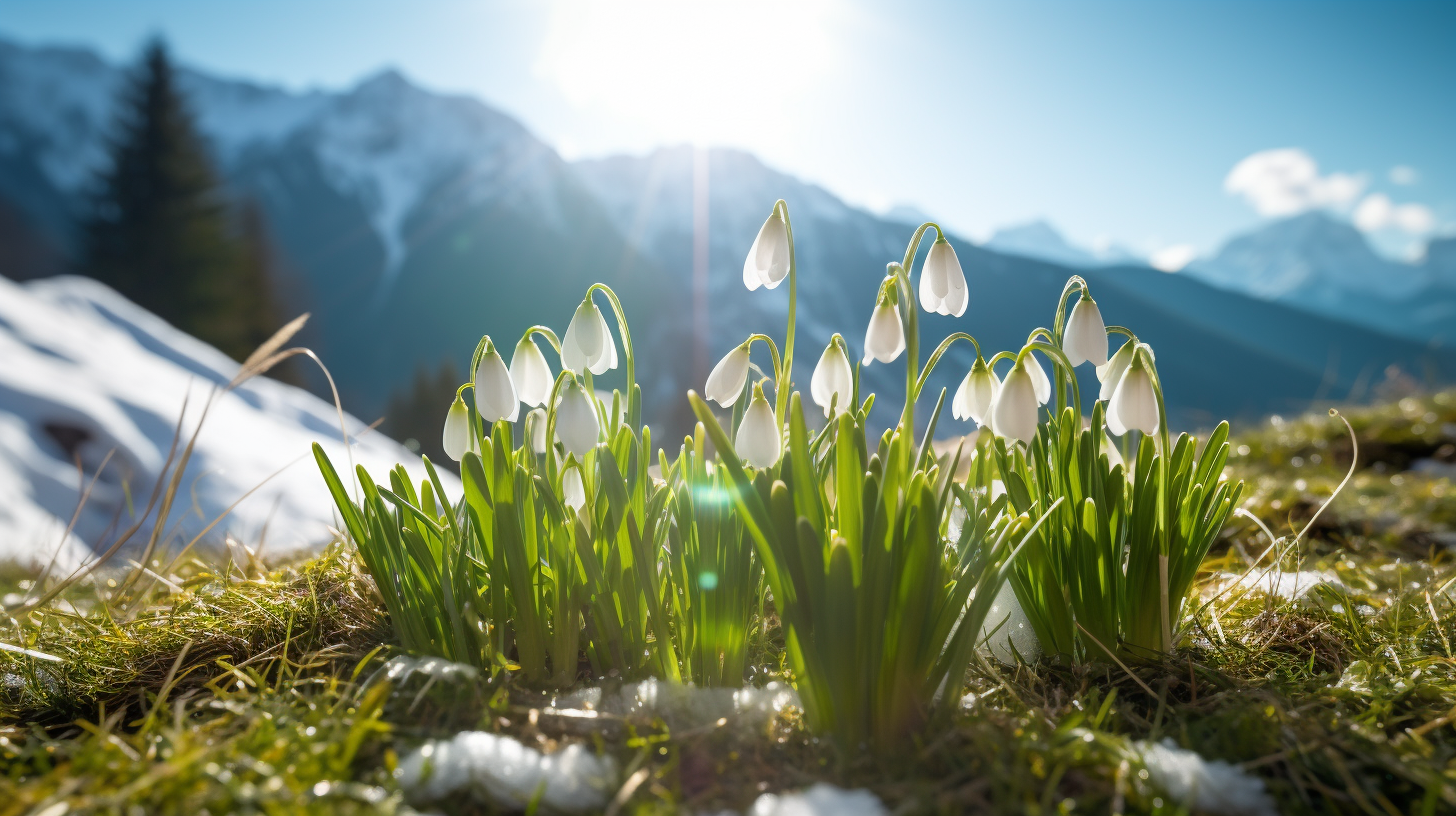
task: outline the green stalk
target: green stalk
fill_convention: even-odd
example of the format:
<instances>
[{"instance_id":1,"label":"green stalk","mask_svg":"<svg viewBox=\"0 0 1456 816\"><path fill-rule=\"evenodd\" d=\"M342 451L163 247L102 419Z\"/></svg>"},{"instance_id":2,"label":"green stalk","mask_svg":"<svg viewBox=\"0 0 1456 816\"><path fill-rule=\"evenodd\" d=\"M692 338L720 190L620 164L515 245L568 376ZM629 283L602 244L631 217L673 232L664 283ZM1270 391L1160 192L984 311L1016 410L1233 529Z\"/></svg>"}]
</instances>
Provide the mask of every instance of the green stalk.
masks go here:
<instances>
[{"instance_id":1,"label":"green stalk","mask_svg":"<svg viewBox=\"0 0 1456 816\"><path fill-rule=\"evenodd\" d=\"M613 290L606 284L598 282L589 287L587 294L588 299L596 291L602 291L609 299L622 338L624 355L626 364L626 376L627 382L625 391L628 402L628 423L633 427L638 427L640 419L640 398L636 395L635 360L629 326L619 299ZM610 338L606 338L606 342L611 342Z\"/></svg>"},{"instance_id":2,"label":"green stalk","mask_svg":"<svg viewBox=\"0 0 1456 816\"><path fill-rule=\"evenodd\" d=\"M789 303L783 363L776 380L775 419L777 428L782 429L788 404L788 398L792 388L792 369L796 332L797 266L791 221L786 201L779 199L774 206L774 211L779 212L784 220L789 241L790 259L788 276L789 280Z\"/></svg>"}]
</instances>

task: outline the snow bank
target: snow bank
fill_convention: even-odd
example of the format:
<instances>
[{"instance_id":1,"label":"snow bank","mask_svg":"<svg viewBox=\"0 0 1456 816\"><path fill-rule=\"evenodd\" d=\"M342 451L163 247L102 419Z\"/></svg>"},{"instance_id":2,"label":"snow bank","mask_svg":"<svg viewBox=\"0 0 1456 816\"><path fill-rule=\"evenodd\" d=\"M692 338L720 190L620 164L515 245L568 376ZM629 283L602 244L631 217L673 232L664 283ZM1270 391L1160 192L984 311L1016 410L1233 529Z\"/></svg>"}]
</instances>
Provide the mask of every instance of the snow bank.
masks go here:
<instances>
[{"instance_id":1,"label":"snow bank","mask_svg":"<svg viewBox=\"0 0 1456 816\"><path fill-rule=\"evenodd\" d=\"M597 687L582 688L559 696L553 701L553 711L590 710L621 716L648 716L661 719L673 730L699 728L726 719L741 727L759 727L787 707L800 705L797 693L786 684L774 681L761 688L705 688L651 679L642 682L624 684L616 692Z\"/></svg>"},{"instance_id":2,"label":"snow bank","mask_svg":"<svg viewBox=\"0 0 1456 816\"><path fill-rule=\"evenodd\" d=\"M1207 761L1196 752L1177 747L1169 738L1160 743L1142 742L1133 744L1148 771L1151 781L1178 803L1194 811L1222 816L1277 816L1276 804L1265 789L1263 780L1249 775L1242 769L1223 761Z\"/></svg>"},{"instance_id":3,"label":"snow bank","mask_svg":"<svg viewBox=\"0 0 1456 816\"><path fill-rule=\"evenodd\" d=\"M107 545L143 511L166 459L184 400L188 403L184 434L190 434L210 393L229 382L239 366L217 350L176 329L95 280L63 276L20 285L0 277L0 496L0 560L38 569L56 555L64 567L77 562L97 547ZM335 522L331 499L313 461L309 446L318 440L341 472L349 467L334 407L302 390L265 378L256 378L213 400L167 523L172 545L189 540L241 498L239 505L202 540L204 551L219 552L228 534L267 557L286 557L317 549L329 539L327 527ZM425 476L417 457L348 416L353 461L380 477L397 462L409 462L417 480ZM88 485L112 450L68 538L61 538L77 507L83 486L78 461ZM458 481L444 474L447 493L458 494Z\"/></svg>"},{"instance_id":4,"label":"snow bank","mask_svg":"<svg viewBox=\"0 0 1456 816\"><path fill-rule=\"evenodd\" d=\"M481 732L460 732L452 740L431 741L402 758L395 775L414 802L435 802L460 792L470 792L503 808L520 809L539 798L540 804L551 811L574 812L601 809L616 789L617 769L611 757L594 755L578 743L551 754L544 754L510 737Z\"/></svg>"}]
</instances>

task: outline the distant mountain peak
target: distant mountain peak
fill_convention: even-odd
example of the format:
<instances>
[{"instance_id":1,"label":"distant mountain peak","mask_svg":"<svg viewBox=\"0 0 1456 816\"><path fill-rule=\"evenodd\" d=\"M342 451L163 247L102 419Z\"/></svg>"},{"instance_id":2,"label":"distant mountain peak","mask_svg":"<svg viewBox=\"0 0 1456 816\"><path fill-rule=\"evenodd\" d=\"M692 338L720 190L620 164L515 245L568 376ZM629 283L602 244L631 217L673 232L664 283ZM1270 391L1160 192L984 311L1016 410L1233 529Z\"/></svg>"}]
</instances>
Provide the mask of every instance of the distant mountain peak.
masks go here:
<instances>
[{"instance_id":1,"label":"distant mountain peak","mask_svg":"<svg viewBox=\"0 0 1456 816\"><path fill-rule=\"evenodd\" d=\"M1116 247L1111 248L1106 252L1094 252L1073 244L1046 219L1037 219L1028 222L998 229L986 243L985 247L1001 253L1021 256L1077 268L1092 268L1131 261L1142 262L1129 252Z\"/></svg>"}]
</instances>

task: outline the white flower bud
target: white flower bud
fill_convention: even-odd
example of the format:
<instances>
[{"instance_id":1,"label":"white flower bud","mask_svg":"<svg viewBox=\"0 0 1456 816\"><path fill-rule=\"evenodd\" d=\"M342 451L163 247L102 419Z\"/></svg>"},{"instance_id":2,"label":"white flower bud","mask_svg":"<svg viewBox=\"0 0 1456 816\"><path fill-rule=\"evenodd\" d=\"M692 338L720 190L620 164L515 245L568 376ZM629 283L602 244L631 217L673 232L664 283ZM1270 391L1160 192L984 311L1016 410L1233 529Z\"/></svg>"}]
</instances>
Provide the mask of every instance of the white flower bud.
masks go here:
<instances>
[{"instance_id":1,"label":"white flower bud","mask_svg":"<svg viewBox=\"0 0 1456 816\"><path fill-rule=\"evenodd\" d=\"M580 513L587 503L583 481L579 467L573 463L567 467L563 473L562 482L563 503Z\"/></svg>"},{"instance_id":2,"label":"white flower bud","mask_svg":"<svg viewBox=\"0 0 1456 816\"><path fill-rule=\"evenodd\" d=\"M482 420L488 424L504 419L513 423L518 417L520 405L508 368L491 341L487 337L486 346L475 371L474 384L475 403Z\"/></svg>"},{"instance_id":3,"label":"white flower bud","mask_svg":"<svg viewBox=\"0 0 1456 816\"><path fill-rule=\"evenodd\" d=\"M514 351L510 366L510 376L520 400L528 406L543 406L547 401L554 383L550 367L544 355L531 337L527 335L519 341Z\"/></svg>"},{"instance_id":4,"label":"white flower bud","mask_svg":"<svg viewBox=\"0 0 1456 816\"><path fill-rule=\"evenodd\" d=\"M1001 382L979 354L975 363L958 388L952 403L952 413L955 419L972 419L980 426L984 426L988 423L990 410L1001 387Z\"/></svg>"},{"instance_id":5,"label":"white flower bud","mask_svg":"<svg viewBox=\"0 0 1456 816\"><path fill-rule=\"evenodd\" d=\"M810 390L813 401L823 409L826 418L830 416L831 404L837 414L845 413L855 408L851 404L853 397L853 371L845 350L842 337L836 333L821 356L811 377Z\"/></svg>"},{"instance_id":6,"label":"white flower bud","mask_svg":"<svg viewBox=\"0 0 1456 816\"><path fill-rule=\"evenodd\" d=\"M1108 344L1105 325L1096 303L1088 296L1084 295L1074 307L1065 327L1062 348L1073 367L1089 361L1098 366L1108 363Z\"/></svg>"},{"instance_id":7,"label":"white flower bud","mask_svg":"<svg viewBox=\"0 0 1456 816\"><path fill-rule=\"evenodd\" d=\"M882 298L873 313L867 328L864 344L865 353L862 363L868 365L873 359L887 364L896 359L907 347L902 323L897 308L886 298Z\"/></svg>"},{"instance_id":8,"label":"white flower bud","mask_svg":"<svg viewBox=\"0 0 1456 816\"><path fill-rule=\"evenodd\" d=\"M1150 436L1158 431L1160 419L1155 391L1143 357L1140 353L1134 359L1122 376L1108 407L1108 428L1119 435L1127 430L1138 430Z\"/></svg>"},{"instance_id":9,"label":"white flower bud","mask_svg":"<svg viewBox=\"0 0 1456 816\"><path fill-rule=\"evenodd\" d=\"M1039 416L1039 403L1028 363L1032 356L1028 352L1021 357L1002 383L991 409L992 427L998 435L1030 445L1036 434Z\"/></svg>"},{"instance_id":10,"label":"white flower bud","mask_svg":"<svg viewBox=\"0 0 1456 816\"><path fill-rule=\"evenodd\" d=\"M770 467L778 461L781 452L782 440L773 410L764 397L761 386L755 386L753 398L742 419L734 442L737 453L751 466L762 469Z\"/></svg>"},{"instance_id":11,"label":"white flower bud","mask_svg":"<svg viewBox=\"0 0 1456 816\"><path fill-rule=\"evenodd\" d=\"M448 411L443 430L442 445L447 455L454 461L460 461L467 452L474 449L474 441L469 422L469 410L458 392Z\"/></svg>"},{"instance_id":12,"label":"white flower bud","mask_svg":"<svg viewBox=\"0 0 1456 816\"><path fill-rule=\"evenodd\" d=\"M615 344L605 318L589 297L577 309L562 340L562 362L564 367L580 375L588 370L598 375L615 368L618 362Z\"/></svg>"},{"instance_id":13,"label":"white flower bud","mask_svg":"<svg viewBox=\"0 0 1456 816\"><path fill-rule=\"evenodd\" d=\"M704 394L707 399L714 400L725 408L734 405L744 389L749 371L750 355L749 344L745 342L727 353L715 366L710 373L704 389Z\"/></svg>"},{"instance_id":14,"label":"white flower bud","mask_svg":"<svg viewBox=\"0 0 1456 816\"><path fill-rule=\"evenodd\" d=\"M593 449L599 440L600 426L596 410L591 399L579 383L573 380L564 387L556 411L556 436L570 453L582 458Z\"/></svg>"},{"instance_id":15,"label":"white flower bud","mask_svg":"<svg viewBox=\"0 0 1456 816\"><path fill-rule=\"evenodd\" d=\"M968 302L967 284L964 273L953 247L942 237L938 237L930 249L922 266L919 293L922 307L928 312L960 317L964 313Z\"/></svg>"},{"instance_id":16,"label":"white flower bud","mask_svg":"<svg viewBox=\"0 0 1456 816\"><path fill-rule=\"evenodd\" d=\"M776 288L788 274L790 262L790 241L786 223L775 208L774 212L766 219L749 251L743 267L743 282L751 292L762 286L768 289Z\"/></svg>"}]
</instances>

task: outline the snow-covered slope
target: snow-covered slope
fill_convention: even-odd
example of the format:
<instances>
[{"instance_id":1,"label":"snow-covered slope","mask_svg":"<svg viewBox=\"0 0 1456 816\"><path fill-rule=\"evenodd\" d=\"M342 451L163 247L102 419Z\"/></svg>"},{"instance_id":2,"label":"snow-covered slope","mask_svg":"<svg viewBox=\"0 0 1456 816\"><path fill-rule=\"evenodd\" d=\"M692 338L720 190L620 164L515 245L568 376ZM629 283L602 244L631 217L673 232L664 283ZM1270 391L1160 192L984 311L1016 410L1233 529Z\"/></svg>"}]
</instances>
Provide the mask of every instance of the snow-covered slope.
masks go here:
<instances>
[{"instance_id":1,"label":"snow-covered slope","mask_svg":"<svg viewBox=\"0 0 1456 816\"><path fill-rule=\"evenodd\" d=\"M167 457L185 403L184 435L190 435L205 407L207 414L168 523L170 546L189 540L238 501L238 505L202 540L203 549L218 550L227 534L250 546L263 546L263 556L281 557L318 547L328 540L332 503L310 454L311 442L321 442L339 469L349 467L334 407L301 390L266 378L254 378L230 393L216 393L237 373L238 365L216 350L179 331L99 283L85 278L60 277L18 285L0 277L0 497L0 561L42 566L60 547L62 562L73 563L95 547L106 546L143 511ZM423 475L417 459L396 443L363 429L359 421L346 415L354 461L380 476L397 462L414 462L412 469ZM84 487L96 480L69 539L61 541Z\"/></svg>"}]
</instances>

